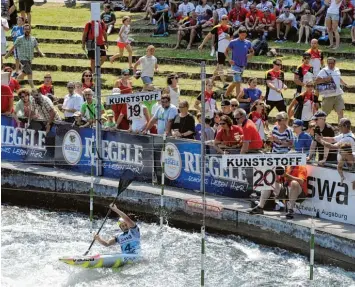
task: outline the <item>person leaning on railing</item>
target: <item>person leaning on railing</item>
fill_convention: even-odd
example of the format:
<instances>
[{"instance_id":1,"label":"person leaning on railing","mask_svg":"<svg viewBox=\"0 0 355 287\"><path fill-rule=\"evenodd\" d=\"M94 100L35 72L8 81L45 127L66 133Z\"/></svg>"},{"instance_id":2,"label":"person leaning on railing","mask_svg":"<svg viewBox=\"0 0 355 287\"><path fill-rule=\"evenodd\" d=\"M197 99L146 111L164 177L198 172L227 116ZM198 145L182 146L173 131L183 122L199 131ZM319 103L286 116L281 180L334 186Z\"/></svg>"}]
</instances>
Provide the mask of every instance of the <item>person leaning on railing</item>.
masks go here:
<instances>
[{"instance_id":1,"label":"person leaning on railing","mask_svg":"<svg viewBox=\"0 0 355 287\"><path fill-rule=\"evenodd\" d=\"M217 133L215 138L214 145L218 153L229 153L231 148L232 149L239 149L241 146L242 141L243 131L241 127L236 125L233 125L231 118L226 115L222 115L220 119L219 125L221 128Z\"/></svg>"},{"instance_id":2,"label":"person leaning on railing","mask_svg":"<svg viewBox=\"0 0 355 287\"><path fill-rule=\"evenodd\" d=\"M344 175L343 170L344 166L346 166L349 170L349 171L354 173L355 171L355 157L352 152L352 147L350 143L349 143L343 142L345 143L340 144L339 149L340 161L339 159L337 169L341 179L341 184L346 179Z\"/></svg>"}]
</instances>

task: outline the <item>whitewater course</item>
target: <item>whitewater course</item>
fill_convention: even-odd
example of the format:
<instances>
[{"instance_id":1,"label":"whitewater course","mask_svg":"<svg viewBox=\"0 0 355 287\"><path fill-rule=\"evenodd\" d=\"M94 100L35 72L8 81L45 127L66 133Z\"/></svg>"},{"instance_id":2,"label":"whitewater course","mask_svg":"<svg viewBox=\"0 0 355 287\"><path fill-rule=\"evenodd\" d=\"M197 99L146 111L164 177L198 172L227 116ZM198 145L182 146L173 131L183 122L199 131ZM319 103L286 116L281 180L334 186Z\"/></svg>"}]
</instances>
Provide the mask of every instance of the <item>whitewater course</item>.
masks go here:
<instances>
[{"instance_id":1,"label":"whitewater course","mask_svg":"<svg viewBox=\"0 0 355 287\"><path fill-rule=\"evenodd\" d=\"M253 175L253 168L229 168L224 166L223 159L214 151L207 150L205 182L206 195L203 201L200 190L200 142L167 138L163 144L162 137L134 135L123 132L104 132L102 144L103 176L92 176L95 166L92 145L95 141L92 129L73 129L71 125L57 124L46 137L40 132L18 128L12 119L2 116L1 189L2 206L1 215L1 286L12 287L34 286L38 287L75 286L143 286L186 287L201 286L201 257L202 251L201 226L206 226L204 286L222 287L237 286L324 286L346 287L355 286L355 173L344 172L345 179L342 184L336 170L307 164L309 198L297 206L295 218L287 221L283 213L275 211L266 211L264 215L249 215L246 211L249 207L249 197L254 188L252 182L263 180L267 185L271 178L262 170L262 160ZM116 204L139 224L141 232L142 256L140 261L117 268L86 268L66 264L58 258L82 258L93 239L93 234L102 224L109 205L118 194ZM99 234L107 240L119 232L118 217L110 216ZM135 174L134 181L123 191L119 193L119 178L123 170L130 170ZM88 255L119 253L119 246L104 247L95 242ZM278 155L284 163L292 159L303 161L296 155ZM314 271L311 275L311 254L314 254ZM313 228L315 248L310 248ZM164 165L161 165L161 154L165 148ZM81 259L77 261L86 265L87 261ZM254 177L261 173L258 180ZM90 217L90 209L94 216Z\"/></svg>"}]
</instances>

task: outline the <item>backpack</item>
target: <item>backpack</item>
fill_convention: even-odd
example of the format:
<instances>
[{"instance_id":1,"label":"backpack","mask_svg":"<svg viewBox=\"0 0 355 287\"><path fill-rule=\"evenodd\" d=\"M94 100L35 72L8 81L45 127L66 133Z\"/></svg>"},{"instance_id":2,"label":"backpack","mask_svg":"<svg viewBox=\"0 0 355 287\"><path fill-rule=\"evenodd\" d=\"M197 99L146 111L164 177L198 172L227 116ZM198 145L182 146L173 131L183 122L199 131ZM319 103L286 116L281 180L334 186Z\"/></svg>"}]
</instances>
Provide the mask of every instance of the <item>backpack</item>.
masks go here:
<instances>
[{"instance_id":1,"label":"backpack","mask_svg":"<svg viewBox=\"0 0 355 287\"><path fill-rule=\"evenodd\" d=\"M256 39L251 42L253 43L251 43L254 50L254 55L258 56L262 55L266 55L269 49L267 41L258 39Z\"/></svg>"},{"instance_id":2,"label":"backpack","mask_svg":"<svg viewBox=\"0 0 355 287\"><path fill-rule=\"evenodd\" d=\"M162 15L162 17L158 20L156 29L155 29L153 34L150 36L155 37L164 37L169 36L168 29L168 19L166 19L166 15Z\"/></svg>"}]
</instances>

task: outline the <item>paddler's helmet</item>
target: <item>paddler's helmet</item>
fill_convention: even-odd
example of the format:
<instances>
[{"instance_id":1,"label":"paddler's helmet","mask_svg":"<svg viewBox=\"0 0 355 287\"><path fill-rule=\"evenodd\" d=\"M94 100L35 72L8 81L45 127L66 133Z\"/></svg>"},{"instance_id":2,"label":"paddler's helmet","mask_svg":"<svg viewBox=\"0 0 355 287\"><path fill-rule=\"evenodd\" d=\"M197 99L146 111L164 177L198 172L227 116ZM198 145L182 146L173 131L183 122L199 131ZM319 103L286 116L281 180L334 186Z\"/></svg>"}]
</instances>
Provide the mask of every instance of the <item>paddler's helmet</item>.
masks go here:
<instances>
[{"instance_id":1,"label":"paddler's helmet","mask_svg":"<svg viewBox=\"0 0 355 287\"><path fill-rule=\"evenodd\" d=\"M118 222L117 223L121 230L124 232L128 230L128 228L127 224L123 218L119 218Z\"/></svg>"}]
</instances>

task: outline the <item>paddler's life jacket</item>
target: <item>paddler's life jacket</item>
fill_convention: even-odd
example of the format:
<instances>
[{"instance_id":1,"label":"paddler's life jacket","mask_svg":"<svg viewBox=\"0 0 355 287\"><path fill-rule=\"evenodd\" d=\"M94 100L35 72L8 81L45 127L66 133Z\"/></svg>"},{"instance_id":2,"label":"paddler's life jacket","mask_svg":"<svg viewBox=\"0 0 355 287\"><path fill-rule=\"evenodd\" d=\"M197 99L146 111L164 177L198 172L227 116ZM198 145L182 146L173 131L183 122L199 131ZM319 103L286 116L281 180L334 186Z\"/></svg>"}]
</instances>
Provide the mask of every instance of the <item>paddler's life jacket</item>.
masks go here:
<instances>
[{"instance_id":1,"label":"paddler's life jacket","mask_svg":"<svg viewBox=\"0 0 355 287\"><path fill-rule=\"evenodd\" d=\"M116 236L115 238L117 243L121 246L121 249L122 253L127 254L138 254L140 251L140 231L138 226L137 225L132 228L128 230L128 231Z\"/></svg>"}]
</instances>

